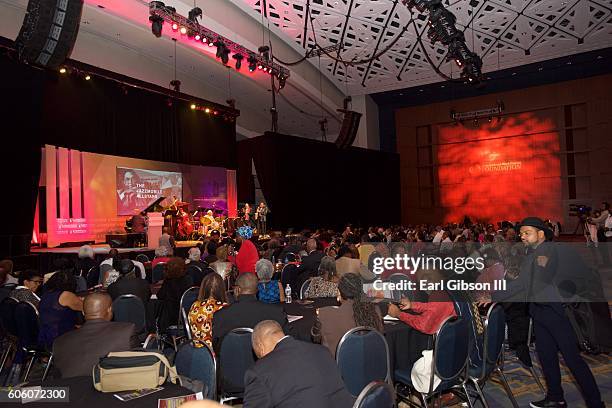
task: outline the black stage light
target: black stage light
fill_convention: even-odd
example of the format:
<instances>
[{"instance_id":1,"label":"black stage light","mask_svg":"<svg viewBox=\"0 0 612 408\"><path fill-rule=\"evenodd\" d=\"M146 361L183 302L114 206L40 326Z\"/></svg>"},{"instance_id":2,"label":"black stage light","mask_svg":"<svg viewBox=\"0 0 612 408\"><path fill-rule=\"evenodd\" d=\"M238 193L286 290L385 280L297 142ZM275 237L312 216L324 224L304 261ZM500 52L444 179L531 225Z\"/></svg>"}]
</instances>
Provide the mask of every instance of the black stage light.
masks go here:
<instances>
[{"instance_id":1,"label":"black stage light","mask_svg":"<svg viewBox=\"0 0 612 408\"><path fill-rule=\"evenodd\" d=\"M243 60L243 55L239 54L234 54L232 57L236 60L235 65L236 70L240 70L241 66L242 58Z\"/></svg>"},{"instance_id":2,"label":"black stage light","mask_svg":"<svg viewBox=\"0 0 612 408\"><path fill-rule=\"evenodd\" d=\"M149 17L149 21L150 21L152 25L151 26L152 32L157 38L161 37L163 24L164 21L162 17L155 15L153 15Z\"/></svg>"},{"instance_id":3,"label":"black stage light","mask_svg":"<svg viewBox=\"0 0 612 408\"><path fill-rule=\"evenodd\" d=\"M175 90L173 91L180 92L181 81L176 79L170 82L170 86Z\"/></svg>"},{"instance_id":4,"label":"black stage light","mask_svg":"<svg viewBox=\"0 0 612 408\"><path fill-rule=\"evenodd\" d=\"M194 22L197 22L197 19L202 17L203 11L202 13L202 9L198 7L195 7L189 11L188 15L188 19Z\"/></svg>"},{"instance_id":5,"label":"black stage light","mask_svg":"<svg viewBox=\"0 0 612 408\"><path fill-rule=\"evenodd\" d=\"M254 72L257 68L257 59L253 56L251 56L247 59L248 65L249 63L248 68L250 72Z\"/></svg>"}]
</instances>

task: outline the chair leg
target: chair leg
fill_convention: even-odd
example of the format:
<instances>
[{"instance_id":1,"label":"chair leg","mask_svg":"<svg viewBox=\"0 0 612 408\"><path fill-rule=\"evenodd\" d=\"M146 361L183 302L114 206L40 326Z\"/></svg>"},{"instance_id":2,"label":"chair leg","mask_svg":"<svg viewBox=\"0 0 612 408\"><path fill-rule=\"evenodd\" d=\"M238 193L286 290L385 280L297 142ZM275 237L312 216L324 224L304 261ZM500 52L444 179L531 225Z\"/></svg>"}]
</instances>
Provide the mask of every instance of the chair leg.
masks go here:
<instances>
[{"instance_id":1,"label":"chair leg","mask_svg":"<svg viewBox=\"0 0 612 408\"><path fill-rule=\"evenodd\" d=\"M469 408L474 408L474 406L472 403L468 388L467 389L467 384L465 381L462 385L462 387L466 395L466 397L467 401L466 401Z\"/></svg>"},{"instance_id":2,"label":"chair leg","mask_svg":"<svg viewBox=\"0 0 612 408\"><path fill-rule=\"evenodd\" d=\"M8 356L9 356L13 346L12 342L11 342L3 354L2 359L2 361L0 365L0 374L4 368L7 358L8 360Z\"/></svg>"},{"instance_id":3,"label":"chair leg","mask_svg":"<svg viewBox=\"0 0 612 408\"><path fill-rule=\"evenodd\" d=\"M545 390L536 372L534 367L533 366L529 368L529 369L532 375L539 387L542 392L543 395L547 395L546 394Z\"/></svg>"},{"instance_id":4,"label":"chair leg","mask_svg":"<svg viewBox=\"0 0 612 408\"><path fill-rule=\"evenodd\" d=\"M24 382L27 382L29 374L33 365L34 361L35 361L37 356L36 353L34 353L31 358L29 363L28 364L25 375L23 379Z\"/></svg>"},{"instance_id":5,"label":"chair leg","mask_svg":"<svg viewBox=\"0 0 612 408\"><path fill-rule=\"evenodd\" d=\"M423 393L419 393L420 396L422 401L423 405L424 408L428 408L427 400L424 394Z\"/></svg>"},{"instance_id":6,"label":"chair leg","mask_svg":"<svg viewBox=\"0 0 612 408\"><path fill-rule=\"evenodd\" d=\"M502 384L514 408L519 408L519 406L514 396L505 376L502 370L499 367L495 369L500 375L502 382Z\"/></svg>"},{"instance_id":7,"label":"chair leg","mask_svg":"<svg viewBox=\"0 0 612 408\"><path fill-rule=\"evenodd\" d=\"M51 354L48 361L43 374L42 378L42 382L44 382L47 376L48 372L53 360L53 354Z\"/></svg>"},{"instance_id":8,"label":"chair leg","mask_svg":"<svg viewBox=\"0 0 612 408\"><path fill-rule=\"evenodd\" d=\"M484 407L484 408L488 408L488 404L484 395L483 391L478 382L479 381L473 378L470 378L470 379L474 385L475 388L477 392Z\"/></svg>"}]
</instances>

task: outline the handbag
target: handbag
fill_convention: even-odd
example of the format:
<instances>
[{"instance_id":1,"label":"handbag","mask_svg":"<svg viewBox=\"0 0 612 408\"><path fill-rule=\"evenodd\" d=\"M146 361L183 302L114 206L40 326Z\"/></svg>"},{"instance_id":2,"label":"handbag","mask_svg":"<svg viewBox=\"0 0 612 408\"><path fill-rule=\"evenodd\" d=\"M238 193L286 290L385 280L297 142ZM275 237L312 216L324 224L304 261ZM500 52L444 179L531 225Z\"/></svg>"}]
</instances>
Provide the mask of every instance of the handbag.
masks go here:
<instances>
[{"instance_id":1,"label":"handbag","mask_svg":"<svg viewBox=\"0 0 612 408\"><path fill-rule=\"evenodd\" d=\"M100 359L99 363L93 367L93 384L95 389L102 392L113 392L155 388L165 383L168 377L173 384L180 383L176 368L170 364L166 356L161 353L152 351L127 351L123 352L111 352L107 356Z\"/></svg>"}]
</instances>

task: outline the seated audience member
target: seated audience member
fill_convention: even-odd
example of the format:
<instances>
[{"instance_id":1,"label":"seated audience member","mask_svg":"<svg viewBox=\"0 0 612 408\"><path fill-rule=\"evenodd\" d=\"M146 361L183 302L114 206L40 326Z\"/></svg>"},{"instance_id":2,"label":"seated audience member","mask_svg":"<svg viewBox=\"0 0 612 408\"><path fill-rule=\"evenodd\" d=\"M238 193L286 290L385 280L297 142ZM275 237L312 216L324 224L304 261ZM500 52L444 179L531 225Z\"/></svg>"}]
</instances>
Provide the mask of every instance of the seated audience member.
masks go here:
<instances>
[{"instance_id":1,"label":"seated audience member","mask_svg":"<svg viewBox=\"0 0 612 408\"><path fill-rule=\"evenodd\" d=\"M62 378L67 378L81 376L91 376L93 367L99 360L110 352L127 351L140 346L133 323L121 322L111 322L113 314L112 307L112 301L109 295L101 293L94 293L87 296L83 302L83 313L86 320L82 327L68 332L56 338L53 344L53 364L60 372Z\"/></svg>"},{"instance_id":2,"label":"seated audience member","mask_svg":"<svg viewBox=\"0 0 612 408\"><path fill-rule=\"evenodd\" d=\"M259 258L259 254L257 249L254 244L250 241L251 231L242 226L241 228L236 236L236 242L240 247L238 253L234 256L232 261L236 266L238 268L239 274L248 273L255 274L255 265Z\"/></svg>"},{"instance_id":3,"label":"seated audience member","mask_svg":"<svg viewBox=\"0 0 612 408\"><path fill-rule=\"evenodd\" d=\"M215 313L213 319L213 344L217 350L223 338L228 332L234 329L243 327L252 328L261 321L266 320L275 320L283 327L287 323L287 319L281 305L267 304L258 301L256 297L258 281L254 274L248 273L239 276L234 291L237 301Z\"/></svg>"},{"instance_id":4,"label":"seated audience member","mask_svg":"<svg viewBox=\"0 0 612 408\"><path fill-rule=\"evenodd\" d=\"M359 258L355 258L353 253L348 246L344 245L338 250L338 257L336 260L336 269L338 277L340 278L344 275L350 273L361 276L364 281L369 281L375 278L375 274L367 269L367 267L361 262Z\"/></svg>"},{"instance_id":5,"label":"seated audience member","mask_svg":"<svg viewBox=\"0 0 612 408\"><path fill-rule=\"evenodd\" d=\"M202 280L197 300L192 305L188 315L188 319L193 341L195 347L202 347L202 343L205 343L212 348L212 322L214 314L219 310L227 305L227 300L224 281L218 274L211 273Z\"/></svg>"},{"instance_id":6,"label":"seated audience member","mask_svg":"<svg viewBox=\"0 0 612 408\"><path fill-rule=\"evenodd\" d=\"M170 250L168 247L163 246L159 246L159 247L155 249L155 257L152 261L151 263L151 267L153 268L159 263L166 263L170 260L169 256Z\"/></svg>"},{"instance_id":7,"label":"seated audience member","mask_svg":"<svg viewBox=\"0 0 612 408\"><path fill-rule=\"evenodd\" d=\"M138 296L142 301L145 307L151 296L150 287L148 282L140 278L139 273L137 276L137 268L131 260L127 259L124 259L119 262L119 270L120 276L115 282L108 286L107 292L111 297L113 301L121 295L132 294Z\"/></svg>"},{"instance_id":8,"label":"seated audience member","mask_svg":"<svg viewBox=\"0 0 612 408\"><path fill-rule=\"evenodd\" d=\"M178 324L178 317L180 300L184 292L192 286L192 281L190 277L185 274L185 264L183 258L173 257L168 261L162 285L157 295L158 300L163 301L163 305L159 324L163 331L169 326Z\"/></svg>"},{"instance_id":9,"label":"seated audience member","mask_svg":"<svg viewBox=\"0 0 612 408\"><path fill-rule=\"evenodd\" d=\"M326 256L321 259L321 262L319 268L319 276L312 278L309 286L305 294L307 298L336 297L338 293L338 282L339 278L336 272L336 261L331 256Z\"/></svg>"},{"instance_id":10,"label":"seated audience member","mask_svg":"<svg viewBox=\"0 0 612 408\"><path fill-rule=\"evenodd\" d=\"M435 334L444 320L451 316L456 316L455 307L453 303L446 292L440 291L427 292L427 302L412 301L406 298L401 299L401 307L389 303L388 312L390 316L398 318L408 325L425 334ZM437 283L441 281L442 277L439 271L432 269L427 270L423 269L419 269L416 273L418 280L423 280L432 283ZM409 310L417 313L405 313Z\"/></svg>"},{"instance_id":11,"label":"seated audience member","mask_svg":"<svg viewBox=\"0 0 612 408\"><path fill-rule=\"evenodd\" d=\"M40 298L36 293L43 282L43 278L39 272L34 270L26 270L21 272L19 278L19 285L9 293L9 296L21 301L26 301L31 303L38 308Z\"/></svg>"},{"instance_id":12,"label":"seated audience member","mask_svg":"<svg viewBox=\"0 0 612 408\"><path fill-rule=\"evenodd\" d=\"M51 349L54 340L58 337L74 328L78 312L82 312L83 304L82 299L76 296L75 292L76 286L76 280L74 275L65 271L61 271L54 274L45 285L39 304L39 316L40 326L38 340L39 344Z\"/></svg>"},{"instance_id":13,"label":"seated audience member","mask_svg":"<svg viewBox=\"0 0 612 408\"><path fill-rule=\"evenodd\" d=\"M228 262L228 245L223 245L216 248L216 261L209 265L216 273L220 275L222 279L227 280L233 273L233 269L236 267L230 262Z\"/></svg>"},{"instance_id":14,"label":"seated audience member","mask_svg":"<svg viewBox=\"0 0 612 408\"><path fill-rule=\"evenodd\" d=\"M383 333L383 323L381 315L376 306L365 299L362 280L358 275L350 273L343 276L338 283L338 287L341 299L341 306L326 307L318 310L319 316L321 336L321 343L328 348L331 354L335 356L337 346L342 336L349 330L355 327L362 326L371 327Z\"/></svg>"},{"instance_id":15,"label":"seated audience member","mask_svg":"<svg viewBox=\"0 0 612 408\"><path fill-rule=\"evenodd\" d=\"M100 266L105 265L111 265L111 267L114 263L116 261L114 260L119 258L119 253L117 249L113 248L109 250L109 252L107 258L100 263Z\"/></svg>"},{"instance_id":16,"label":"seated audience member","mask_svg":"<svg viewBox=\"0 0 612 408\"><path fill-rule=\"evenodd\" d=\"M189 275L192 279L194 286L200 286L202 279L211 271L205 263L200 260L201 256L200 248L194 247L188 251L188 257L185 262L187 271Z\"/></svg>"},{"instance_id":17,"label":"seated audience member","mask_svg":"<svg viewBox=\"0 0 612 408\"><path fill-rule=\"evenodd\" d=\"M335 361L325 349L319 345L296 340L284 334L281 326L276 321L266 320L256 325L252 337L253 350L259 359L245 374L244 408L326 407L348 408L353 406L354 399L346 389Z\"/></svg>"},{"instance_id":18,"label":"seated audience member","mask_svg":"<svg viewBox=\"0 0 612 408\"><path fill-rule=\"evenodd\" d=\"M274 267L271 261L264 259L260 259L255 266L257 275L259 279L257 297L261 302L268 303L277 303L285 301L284 292L282 285L279 280L271 280L274 273Z\"/></svg>"},{"instance_id":19,"label":"seated audience member","mask_svg":"<svg viewBox=\"0 0 612 408\"><path fill-rule=\"evenodd\" d=\"M310 238L306 243L306 249L307 255L301 259L301 263L298 267L297 287L291 289L299 291L303 283L310 278L318 275L318 271L321 260L325 254L318 249L318 243L316 239Z\"/></svg>"},{"instance_id":20,"label":"seated audience member","mask_svg":"<svg viewBox=\"0 0 612 408\"><path fill-rule=\"evenodd\" d=\"M500 260L498 252L492 248L488 248L483 252L482 256L484 259L485 268L475 281L478 283L488 283L492 289L494 286L494 281L500 281L504 279L505 273L505 266ZM476 291L473 295L475 301L490 302L491 295L491 291L484 290L482 291Z\"/></svg>"},{"instance_id":21,"label":"seated audience member","mask_svg":"<svg viewBox=\"0 0 612 408\"><path fill-rule=\"evenodd\" d=\"M175 242L174 237L172 237L169 233L169 228L167 227L163 227L162 232L162 234L159 239L158 246L161 247L166 247L169 251L170 252L174 247L175 249Z\"/></svg>"},{"instance_id":22,"label":"seated audience member","mask_svg":"<svg viewBox=\"0 0 612 408\"><path fill-rule=\"evenodd\" d=\"M76 269L77 275L82 276L86 278L88 273L90 269L97 266L95 259L95 255L94 251L92 247L88 245L84 245L79 248L78 253L77 267Z\"/></svg>"},{"instance_id":23,"label":"seated audience member","mask_svg":"<svg viewBox=\"0 0 612 408\"><path fill-rule=\"evenodd\" d=\"M13 261L7 259L0 261L0 286L9 285L14 285L18 284L18 279L12 275L13 271Z\"/></svg>"}]
</instances>

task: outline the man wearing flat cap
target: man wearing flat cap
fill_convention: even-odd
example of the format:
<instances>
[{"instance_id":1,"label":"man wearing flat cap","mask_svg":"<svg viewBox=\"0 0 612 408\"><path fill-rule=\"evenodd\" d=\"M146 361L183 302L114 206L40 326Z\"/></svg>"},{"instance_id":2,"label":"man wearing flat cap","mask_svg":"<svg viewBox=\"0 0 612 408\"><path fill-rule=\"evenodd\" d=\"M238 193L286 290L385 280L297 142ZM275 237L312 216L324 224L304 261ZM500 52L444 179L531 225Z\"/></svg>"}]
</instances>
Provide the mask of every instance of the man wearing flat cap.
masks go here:
<instances>
[{"instance_id":1,"label":"man wearing flat cap","mask_svg":"<svg viewBox=\"0 0 612 408\"><path fill-rule=\"evenodd\" d=\"M519 226L519 235L528 252L521 265L521 273L517 279L508 282L507 291L496 292L491 296L494 302L502 301L529 302L529 312L532 317L535 334L536 350L541 363L547 386L547 394L543 400L531 402L529 407L538 408L562 408L567 407L561 385L561 377L558 353L561 352L565 363L572 373L578 384L589 408L606 407L601 399L601 395L592 373L586 363L580 355L577 338L563 308L563 299L559 293L556 276L559 268L559 254L555 245L550 242L554 234L543 221L536 217L527 217Z\"/></svg>"}]
</instances>

